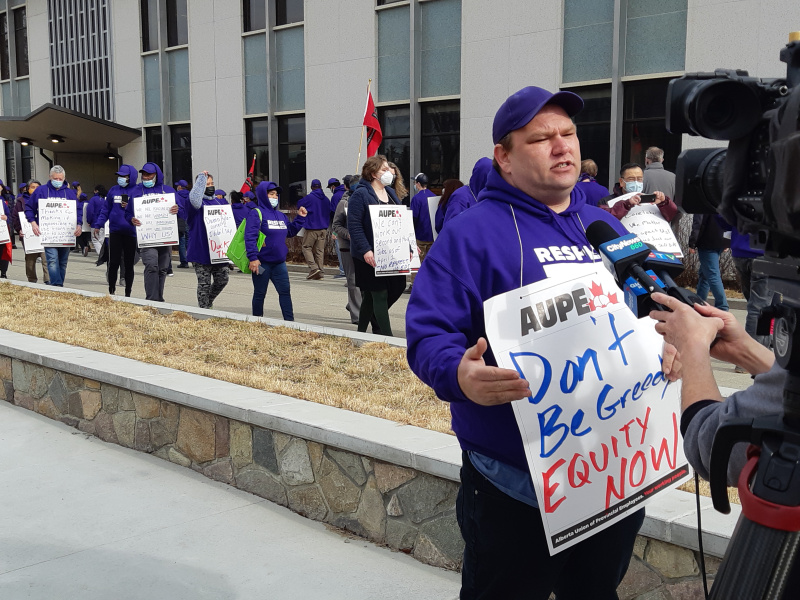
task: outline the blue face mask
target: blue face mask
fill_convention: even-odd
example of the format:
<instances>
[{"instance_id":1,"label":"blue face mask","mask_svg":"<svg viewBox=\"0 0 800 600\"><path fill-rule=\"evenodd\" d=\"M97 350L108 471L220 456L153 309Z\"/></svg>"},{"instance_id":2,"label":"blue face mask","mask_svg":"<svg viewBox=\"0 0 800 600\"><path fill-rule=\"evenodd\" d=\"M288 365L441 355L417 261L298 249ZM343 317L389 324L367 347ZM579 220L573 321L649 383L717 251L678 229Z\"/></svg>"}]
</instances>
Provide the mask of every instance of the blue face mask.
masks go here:
<instances>
[{"instance_id":1,"label":"blue face mask","mask_svg":"<svg viewBox=\"0 0 800 600\"><path fill-rule=\"evenodd\" d=\"M279 201L279 199L277 198L269 198L270 203L273 208L277 208Z\"/></svg>"},{"instance_id":2,"label":"blue face mask","mask_svg":"<svg viewBox=\"0 0 800 600\"><path fill-rule=\"evenodd\" d=\"M156 182L154 178L153 180L143 180L143 186L147 188L152 188L154 187Z\"/></svg>"},{"instance_id":3,"label":"blue face mask","mask_svg":"<svg viewBox=\"0 0 800 600\"><path fill-rule=\"evenodd\" d=\"M51 180L51 182L52 186L56 189L60 189L62 187L63 183L63 181L59 180Z\"/></svg>"},{"instance_id":4,"label":"blue face mask","mask_svg":"<svg viewBox=\"0 0 800 600\"><path fill-rule=\"evenodd\" d=\"M625 185L626 191L630 193L641 193L643 190L643 182L634 181L630 182L626 182Z\"/></svg>"},{"instance_id":5,"label":"blue face mask","mask_svg":"<svg viewBox=\"0 0 800 600\"><path fill-rule=\"evenodd\" d=\"M117 180L117 184L121 187L126 187L128 184L128 179L125 177L118 177Z\"/></svg>"}]
</instances>

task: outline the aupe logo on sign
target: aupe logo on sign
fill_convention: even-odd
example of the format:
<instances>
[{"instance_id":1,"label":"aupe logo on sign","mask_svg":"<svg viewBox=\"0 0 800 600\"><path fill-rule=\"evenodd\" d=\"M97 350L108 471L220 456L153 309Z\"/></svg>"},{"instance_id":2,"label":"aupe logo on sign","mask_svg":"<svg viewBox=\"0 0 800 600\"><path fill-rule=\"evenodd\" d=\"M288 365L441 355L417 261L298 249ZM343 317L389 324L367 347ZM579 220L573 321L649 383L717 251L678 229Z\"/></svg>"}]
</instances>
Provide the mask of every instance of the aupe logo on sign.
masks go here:
<instances>
[{"instance_id":1,"label":"aupe logo on sign","mask_svg":"<svg viewBox=\"0 0 800 600\"><path fill-rule=\"evenodd\" d=\"M617 293L607 293L602 286L593 281L590 287L584 286L567 293L537 302L534 305L522 308L520 312L521 335L525 336L529 333L552 327L558 323L567 321L572 315L581 316L607 306L619 303Z\"/></svg>"}]
</instances>

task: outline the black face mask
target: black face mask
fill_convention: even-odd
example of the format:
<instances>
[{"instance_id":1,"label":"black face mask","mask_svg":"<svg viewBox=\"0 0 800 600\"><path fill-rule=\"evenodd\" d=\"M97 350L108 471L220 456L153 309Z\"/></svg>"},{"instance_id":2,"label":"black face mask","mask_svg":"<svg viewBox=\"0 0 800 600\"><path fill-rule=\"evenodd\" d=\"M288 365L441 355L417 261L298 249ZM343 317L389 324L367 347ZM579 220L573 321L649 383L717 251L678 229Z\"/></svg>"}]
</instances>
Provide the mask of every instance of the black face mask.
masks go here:
<instances>
[{"instance_id":1,"label":"black face mask","mask_svg":"<svg viewBox=\"0 0 800 600\"><path fill-rule=\"evenodd\" d=\"M215 188L214 186L207 186L205 189L205 195L208 196L214 196Z\"/></svg>"}]
</instances>

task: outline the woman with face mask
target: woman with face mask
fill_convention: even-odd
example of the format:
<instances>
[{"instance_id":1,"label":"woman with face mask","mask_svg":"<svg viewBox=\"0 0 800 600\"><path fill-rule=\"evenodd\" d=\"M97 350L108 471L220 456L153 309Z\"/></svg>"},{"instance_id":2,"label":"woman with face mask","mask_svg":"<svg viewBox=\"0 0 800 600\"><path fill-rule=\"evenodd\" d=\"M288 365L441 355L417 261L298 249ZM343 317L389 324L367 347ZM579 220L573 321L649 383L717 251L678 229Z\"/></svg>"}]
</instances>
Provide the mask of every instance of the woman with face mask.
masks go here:
<instances>
[{"instance_id":1,"label":"woman with face mask","mask_svg":"<svg viewBox=\"0 0 800 600\"><path fill-rule=\"evenodd\" d=\"M636 163L627 163L621 167L619 181L615 186L612 194L599 200L598 207L610 212L620 220L624 218L632 208L639 205L641 201L641 194L643 190L643 169ZM671 221L678 212L678 208L672 200L660 191L656 191L654 202L667 222ZM614 202L616 198L631 193L638 194L627 199Z\"/></svg>"},{"instance_id":2,"label":"woman with face mask","mask_svg":"<svg viewBox=\"0 0 800 600\"><path fill-rule=\"evenodd\" d=\"M292 221L278 209L281 187L270 181L263 181L255 188L258 205L246 215L245 236L245 246L253 281L254 292L252 300L252 315L263 316L263 308L269 282L272 282L277 292L283 320L292 322L294 318L286 259L288 248L286 242L287 238L295 236L304 226L308 212L303 206L298 209L298 216ZM265 234L264 242L260 249L256 246L260 233Z\"/></svg>"},{"instance_id":3,"label":"woman with face mask","mask_svg":"<svg viewBox=\"0 0 800 600\"><path fill-rule=\"evenodd\" d=\"M362 169L361 179L355 191L349 199L347 225L350 236L351 255L354 263L356 285L361 289L362 299L359 315L358 331L365 332L374 314L378 327L373 326L373 333L392 336L388 310L401 296L406 286L406 275L375 277L374 239L369 205L401 205L391 185L394 176L385 156L377 155L367 159Z\"/></svg>"}]
</instances>

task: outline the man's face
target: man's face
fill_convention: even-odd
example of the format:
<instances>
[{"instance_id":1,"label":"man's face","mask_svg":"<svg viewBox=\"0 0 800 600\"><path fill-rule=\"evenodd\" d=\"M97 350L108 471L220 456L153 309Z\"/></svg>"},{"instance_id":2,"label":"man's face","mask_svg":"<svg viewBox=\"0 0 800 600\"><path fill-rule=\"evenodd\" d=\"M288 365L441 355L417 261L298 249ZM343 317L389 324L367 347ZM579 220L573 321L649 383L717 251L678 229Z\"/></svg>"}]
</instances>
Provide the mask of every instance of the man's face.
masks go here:
<instances>
[{"instance_id":1,"label":"man's face","mask_svg":"<svg viewBox=\"0 0 800 600\"><path fill-rule=\"evenodd\" d=\"M142 180L145 181L151 181L156 179L156 173L142 173Z\"/></svg>"},{"instance_id":2,"label":"man's face","mask_svg":"<svg viewBox=\"0 0 800 600\"><path fill-rule=\"evenodd\" d=\"M59 181L63 182L65 179L65 174L63 173L52 173L50 177L51 181Z\"/></svg>"},{"instance_id":3,"label":"man's face","mask_svg":"<svg viewBox=\"0 0 800 600\"><path fill-rule=\"evenodd\" d=\"M622 173L622 177L619 179L620 187L624 189L627 182L643 182L643 172L641 168L637 167L628 169Z\"/></svg>"},{"instance_id":4,"label":"man's face","mask_svg":"<svg viewBox=\"0 0 800 600\"><path fill-rule=\"evenodd\" d=\"M580 169L580 147L576 132L576 127L563 108L548 104L525 126L511 133L512 148L507 151L498 143L495 147L495 158L500 166L503 176L510 184L543 203L549 206L557 206L569 202L569 195L578 178Z\"/></svg>"}]
</instances>

